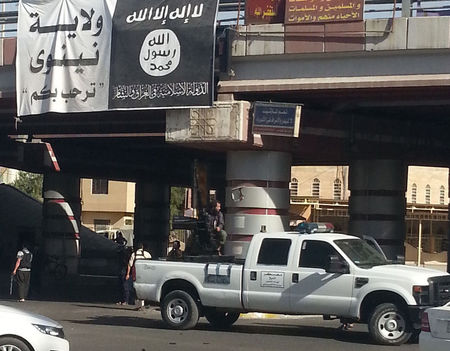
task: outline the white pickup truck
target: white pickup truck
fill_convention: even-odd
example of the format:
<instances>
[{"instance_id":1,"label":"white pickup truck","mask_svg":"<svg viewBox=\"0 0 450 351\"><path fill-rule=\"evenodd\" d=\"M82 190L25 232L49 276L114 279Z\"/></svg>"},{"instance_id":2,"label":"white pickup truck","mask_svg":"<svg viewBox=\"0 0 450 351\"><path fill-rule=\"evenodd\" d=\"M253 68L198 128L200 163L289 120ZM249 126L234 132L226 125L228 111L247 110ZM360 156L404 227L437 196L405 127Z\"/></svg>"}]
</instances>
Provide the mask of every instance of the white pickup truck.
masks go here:
<instances>
[{"instance_id":1,"label":"white pickup truck","mask_svg":"<svg viewBox=\"0 0 450 351\"><path fill-rule=\"evenodd\" d=\"M163 320L173 329L186 329L195 327L200 316L204 315L212 325L223 327L230 326L239 318L240 313L257 312L297 315L323 315L325 319L338 318L354 322L367 323L370 334L376 343L398 345L406 342L413 335L418 335L420 328L420 317L423 310L430 306L442 305L450 300L450 275L440 271L389 263L380 252L371 247L365 240L350 235L333 233L301 234L297 232L278 233L259 233L253 236L245 260L242 264L233 262L219 262L223 257L209 257L210 261L199 262L181 261L148 260L136 261L136 275L135 288L139 299L160 303Z\"/></svg>"}]
</instances>

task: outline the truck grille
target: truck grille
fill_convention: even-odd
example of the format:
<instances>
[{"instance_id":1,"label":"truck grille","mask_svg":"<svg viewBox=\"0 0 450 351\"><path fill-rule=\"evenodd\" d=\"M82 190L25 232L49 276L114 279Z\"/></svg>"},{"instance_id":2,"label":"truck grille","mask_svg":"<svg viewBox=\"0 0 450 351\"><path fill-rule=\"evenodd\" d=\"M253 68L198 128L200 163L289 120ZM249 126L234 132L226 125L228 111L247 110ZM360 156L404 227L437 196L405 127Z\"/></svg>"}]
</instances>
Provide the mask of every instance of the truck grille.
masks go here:
<instances>
[{"instance_id":1,"label":"truck grille","mask_svg":"<svg viewBox=\"0 0 450 351\"><path fill-rule=\"evenodd\" d=\"M430 288L430 304L434 306L441 306L445 304L450 301L450 275L442 276L432 277L428 279Z\"/></svg>"}]
</instances>

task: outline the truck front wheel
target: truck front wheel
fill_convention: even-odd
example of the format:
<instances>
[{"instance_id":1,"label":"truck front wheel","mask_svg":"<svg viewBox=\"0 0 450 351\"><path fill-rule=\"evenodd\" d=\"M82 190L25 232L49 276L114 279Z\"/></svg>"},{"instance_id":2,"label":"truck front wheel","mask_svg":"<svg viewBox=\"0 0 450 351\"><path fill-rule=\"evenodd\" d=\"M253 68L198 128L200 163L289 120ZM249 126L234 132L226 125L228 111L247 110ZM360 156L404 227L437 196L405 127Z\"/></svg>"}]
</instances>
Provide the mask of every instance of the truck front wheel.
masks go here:
<instances>
[{"instance_id":1,"label":"truck front wheel","mask_svg":"<svg viewBox=\"0 0 450 351\"><path fill-rule=\"evenodd\" d=\"M170 328L182 330L189 329L195 327L199 318L199 312L197 304L189 293L181 290L176 290L167 294L164 298L161 307L161 314L164 321Z\"/></svg>"},{"instance_id":2,"label":"truck front wheel","mask_svg":"<svg viewBox=\"0 0 450 351\"><path fill-rule=\"evenodd\" d=\"M212 326L218 328L228 328L239 319L240 313L238 312L233 312L219 311L213 308L205 308L204 313L205 317Z\"/></svg>"},{"instance_id":3,"label":"truck front wheel","mask_svg":"<svg viewBox=\"0 0 450 351\"><path fill-rule=\"evenodd\" d=\"M395 304L389 303L384 303L377 306L373 311L369 319L368 324L369 332L374 341L379 344L388 345L400 345L408 341L411 336L411 327L405 312L398 308Z\"/></svg>"}]
</instances>

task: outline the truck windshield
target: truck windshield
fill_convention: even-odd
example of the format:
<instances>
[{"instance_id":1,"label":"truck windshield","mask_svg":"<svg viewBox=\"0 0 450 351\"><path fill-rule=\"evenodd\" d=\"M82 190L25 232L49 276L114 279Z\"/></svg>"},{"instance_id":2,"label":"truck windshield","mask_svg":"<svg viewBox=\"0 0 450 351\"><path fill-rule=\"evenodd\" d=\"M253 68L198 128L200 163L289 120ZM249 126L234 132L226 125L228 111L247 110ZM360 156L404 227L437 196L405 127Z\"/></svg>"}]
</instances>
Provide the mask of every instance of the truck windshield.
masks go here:
<instances>
[{"instance_id":1,"label":"truck windshield","mask_svg":"<svg viewBox=\"0 0 450 351\"><path fill-rule=\"evenodd\" d=\"M374 266L389 264L382 254L368 244L364 240L358 239L341 239L339 240L335 240L336 245L351 259L353 263L362 268L370 268Z\"/></svg>"}]
</instances>

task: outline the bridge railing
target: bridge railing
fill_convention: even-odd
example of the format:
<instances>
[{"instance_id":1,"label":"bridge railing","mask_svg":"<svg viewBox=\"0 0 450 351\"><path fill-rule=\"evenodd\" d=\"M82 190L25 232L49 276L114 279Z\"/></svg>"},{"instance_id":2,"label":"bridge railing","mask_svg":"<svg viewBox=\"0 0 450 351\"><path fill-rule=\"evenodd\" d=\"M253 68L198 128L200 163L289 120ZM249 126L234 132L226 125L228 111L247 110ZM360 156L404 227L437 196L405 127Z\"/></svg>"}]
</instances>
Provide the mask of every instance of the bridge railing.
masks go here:
<instances>
[{"instance_id":1,"label":"bridge railing","mask_svg":"<svg viewBox=\"0 0 450 351\"><path fill-rule=\"evenodd\" d=\"M450 16L450 0L365 0L364 18L381 18L404 17L441 16ZM17 30L18 8L18 0L0 0L0 37L7 37L16 36ZM227 25L244 24L245 8L245 0L219 0L219 10L218 23L221 25Z\"/></svg>"}]
</instances>

